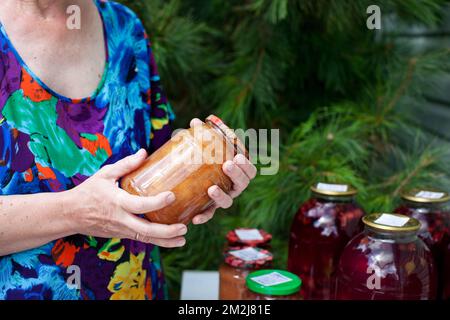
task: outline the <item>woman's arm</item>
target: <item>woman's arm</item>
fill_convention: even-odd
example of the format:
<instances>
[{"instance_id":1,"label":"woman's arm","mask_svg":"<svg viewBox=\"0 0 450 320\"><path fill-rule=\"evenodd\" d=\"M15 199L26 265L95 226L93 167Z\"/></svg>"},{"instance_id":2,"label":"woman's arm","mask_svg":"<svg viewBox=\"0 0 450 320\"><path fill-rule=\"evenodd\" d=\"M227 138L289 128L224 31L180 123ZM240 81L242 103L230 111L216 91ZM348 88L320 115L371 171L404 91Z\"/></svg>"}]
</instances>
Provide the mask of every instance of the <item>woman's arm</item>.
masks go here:
<instances>
[{"instance_id":1,"label":"woman's arm","mask_svg":"<svg viewBox=\"0 0 450 320\"><path fill-rule=\"evenodd\" d=\"M172 192L165 192L153 197L132 196L117 186L118 179L137 168L146 159L146 153L143 149L134 155L125 158L112 165L105 166L96 174L72 190L58 193L44 193L29 195L22 195L0 196L0 256L37 247L56 239L74 234L81 234L109 238L129 238L166 247L177 247L186 244L183 236L188 231L184 224L164 225L152 223L135 215L163 208L175 200Z\"/></svg>"},{"instance_id":2,"label":"woman's arm","mask_svg":"<svg viewBox=\"0 0 450 320\"><path fill-rule=\"evenodd\" d=\"M65 192L59 193L45 193L26 195L0 196L0 256L37 247L58 238L70 235L74 233L70 217L70 205L72 201L69 194Z\"/></svg>"}]
</instances>

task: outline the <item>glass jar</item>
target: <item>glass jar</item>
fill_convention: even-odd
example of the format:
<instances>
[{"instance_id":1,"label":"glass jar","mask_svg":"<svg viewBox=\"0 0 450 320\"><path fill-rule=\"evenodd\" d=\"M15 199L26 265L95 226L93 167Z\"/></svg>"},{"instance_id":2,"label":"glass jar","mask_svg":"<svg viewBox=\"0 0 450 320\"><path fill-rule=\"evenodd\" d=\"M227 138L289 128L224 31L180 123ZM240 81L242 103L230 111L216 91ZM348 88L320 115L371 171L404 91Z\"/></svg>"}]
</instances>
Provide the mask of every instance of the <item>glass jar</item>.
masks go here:
<instances>
[{"instance_id":1,"label":"glass jar","mask_svg":"<svg viewBox=\"0 0 450 320\"><path fill-rule=\"evenodd\" d=\"M302 296L300 290L302 283L301 279L294 274L283 270L272 270L261 270L250 273L246 279L247 290L245 294L245 300L302 300Z\"/></svg>"},{"instance_id":2,"label":"glass jar","mask_svg":"<svg viewBox=\"0 0 450 320\"><path fill-rule=\"evenodd\" d=\"M349 185L343 185L319 183L312 187L313 197L302 205L293 220L290 233L288 263L288 270L298 275L303 282L304 299L311 299L326 300L332 298L331 294L335 270L341 253L348 241L362 230L360 219L365 213L354 200L357 190Z\"/></svg>"},{"instance_id":3,"label":"glass jar","mask_svg":"<svg viewBox=\"0 0 450 320\"><path fill-rule=\"evenodd\" d=\"M444 270L444 282L443 299L447 301L450 301L450 244L447 248L445 256Z\"/></svg>"},{"instance_id":4,"label":"glass jar","mask_svg":"<svg viewBox=\"0 0 450 320\"><path fill-rule=\"evenodd\" d=\"M226 236L229 246L248 246L266 248L270 248L270 242L273 236L262 229L248 228L238 228L228 232Z\"/></svg>"},{"instance_id":5,"label":"glass jar","mask_svg":"<svg viewBox=\"0 0 450 320\"><path fill-rule=\"evenodd\" d=\"M268 251L260 248L248 247L230 247L225 253L224 262L219 269L219 300L240 300L244 299L244 294L246 290L246 278L249 273L255 270L270 267L273 259L272 254Z\"/></svg>"},{"instance_id":6,"label":"glass jar","mask_svg":"<svg viewBox=\"0 0 450 320\"><path fill-rule=\"evenodd\" d=\"M167 207L146 214L147 218L153 222L166 224L181 223L188 224L195 215L211 206L213 202L207 194L207 189L213 185L217 185L227 193L232 189L232 182L224 173L222 169L223 163L234 158L235 154L243 154L248 158L247 151L234 132L225 125L218 117L211 115L206 119L205 123L186 130L181 130L166 143L146 159L142 166L133 172L122 178L121 183L122 188L132 194L142 196L152 196L165 191L172 191L177 199Z\"/></svg>"},{"instance_id":7,"label":"glass jar","mask_svg":"<svg viewBox=\"0 0 450 320\"><path fill-rule=\"evenodd\" d=\"M421 225L419 232L419 237L424 241L431 251L433 255L436 264L438 280L437 291L437 296L442 298L444 279L444 261L445 253L450 242L450 211L448 205L450 198L449 194L446 192L433 190L413 189L402 194L403 202L394 212L413 217L420 221Z\"/></svg>"},{"instance_id":8,"label":"glass jar","mask_svg":"<svg viewBox=\"0 0 450 320\"><path fill-rule=\"evenodd\" d=\"M431 253L424 242L417 237L420 226L420 222L416 219L404 215L396 214L376 213L365 216L362 220L365 225L365 230L350 241L341 256L337 272L336 297L339 300L426 300L435 298L436 279L434 265Z\"/></svg>"}]
</instances>

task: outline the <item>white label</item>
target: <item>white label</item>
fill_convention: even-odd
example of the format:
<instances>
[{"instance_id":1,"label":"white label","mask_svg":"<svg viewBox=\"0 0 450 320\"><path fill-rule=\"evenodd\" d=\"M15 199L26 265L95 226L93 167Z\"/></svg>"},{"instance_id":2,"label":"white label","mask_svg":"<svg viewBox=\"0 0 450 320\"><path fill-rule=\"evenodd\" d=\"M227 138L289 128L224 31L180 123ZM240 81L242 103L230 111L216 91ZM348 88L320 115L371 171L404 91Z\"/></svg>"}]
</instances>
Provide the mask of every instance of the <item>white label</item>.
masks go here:
<instances>
[{"instance_id":1,"label":"white label","mask_svg":"<svg viewBox=\"0 0 450 320\"><path fill-rule=\"evenodd\" d=\"M285 276L277 272L273 272L268 274L260 276L253 277L250 279L255 282L264 286L272 286L292 281L292 279Z\"/></svg>"},{"instance_id":2,"label":"white label","mask_svg":"<svg viewBox=\"0 0 450 320\"><path fill-rule=\"evenodd\" d=\"M441 192L422 191L421 191L414 196L421 198L430 199L438 199L442 198L445 194Z\"/></svg>"},{"instance_id":3,"label":"white label","mask_svg":"<svg viewBox=\"0 0 450 320\"><path fill-rule=\"evenodd\" d=\"M267 258L269 256L266 254L262 253L257 250L253 248L247 248L239 250L231 251L229 253L234 256L245 261L253 261Z\"/></svg>"},{"instance_id":4,"label":"white label","mask_svg":"<svg viewBox=\"0 0 450 320\"><path fill-rule=\"evenodd\" d=\"M411 218L405 217L401 217L390 214L382 214L376 221L375 219L375 223L385 225L387 226L400 227L404 226L410 219Z\"/></svg>"},{"instance_id":5,"label":"white label","mask_svg":"<svg viewBox=\"0 0 450 320\"><path fill-rule=\"evenodd\" d=\"M341 192L347 192L348 190L348 185L333 184L323 183L318 183L317 185L317 189L326 191Z\"/></svg>"},{"instance_id":6,"label":"white label","mask_svg":"<svg viewBox=\"0 0 450 320\"><path fill-rule=\"evenodd\" d=\"M259 230L257 229L236 229L235 232L239 238L240 240L245 241L259 240L263 240L263 238Z\"/></svg>"}]
</instances>

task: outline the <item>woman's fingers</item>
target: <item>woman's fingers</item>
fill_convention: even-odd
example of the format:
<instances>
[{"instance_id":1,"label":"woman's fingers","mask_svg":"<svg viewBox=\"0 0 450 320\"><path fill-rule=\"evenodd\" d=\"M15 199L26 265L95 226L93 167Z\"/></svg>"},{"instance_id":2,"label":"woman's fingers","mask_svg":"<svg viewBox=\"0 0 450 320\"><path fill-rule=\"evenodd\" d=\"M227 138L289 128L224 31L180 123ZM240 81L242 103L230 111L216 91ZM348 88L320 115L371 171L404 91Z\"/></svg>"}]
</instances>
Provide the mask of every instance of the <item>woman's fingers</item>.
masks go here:
<instances>
[{"instance_id":1,"label":"woman's fingers","mask_svg":"<svg viewBox=\"0 0 450 320\"><path fill-rule=\"evenodd\" d=\"M127 174L133 171L139 167L143 162L146 159L147 153L145 149L141 149L133 155L131 155L120 160L113 164L105 166L97 173L107 179L113 179L117 180Z\"/></svg>"},{"instance_id":2,"label":"woman's fingers","mask_svg":"<svg viewBox=\"0 0 450 320\"><path fill-rule=\"evenodd\" d=\"M238 165L232 161L228 161L224 163L223 168L224 173L232 180L233 184L233 188L229 195L232 197L237 197L241 192L247 188L250 182L250 179Z\"/></svg>"},{"instance_id":3,"label":"woman's fingers","mask_svg":"<svg viewBox=\"0 0 450 320\"><path fill-rule=\"evenodd\" d=\"M136 214L141 214L158 210L165 207L169 205L175 201L175 196L173 192L163 192L154 196L147 196L149 197L132 195L121 189L118 189L118 200L119 204L122 208L128 212Z\"/></svg>"},{"instance_id":4,"label":"woman's fingers","mask_svg":"<svg viewBox=\"0 0 450 320\"><path fill-rule=\"evenodd\" d=\"M185 245L186 241L184 237L176 237L178 238L169 239L149 238L144 241L138 240L139 241L147 243L151 243L158 246L168 248L172 248L181 247Z\"/></svg>"},{"instance_id":5,"label":"woman's fingers","mask_svg":"<svg viewBox=\"0 0 450 320\"><path fill-rule=\"evenodd\" d=\"M193 218L192 223L197 225L198 224L203 224L207 222L213 218L216 208L217 207L213 207L213 208L208 209L201 213L197 215Z\"/></svg>"},{"instance_id":6,"label":"woman's fingers","mask_svg":"<svg viewBox=\"0 0 450 320\"><path fill-rule=\"evenodd\" d=\"M231 207L233 203L233 199L221 189L217 186L215 185L208 188L208 194L212 200L214 200L215 203L217 207L223 208L227 208Z\"/></svg>"},{"instance_id":7,"label":"woman's fingers","mask_svg":"<svg viewBox=\"0 0 450 320\"><path fill-rule=\"evenodd\" d=\"M127 214L122 222L125 226L126 232L126 237L132 239L137 240L143 242L151 242L150 239L172 239L182 237L187 233L187 227L183 224L177 224L167 225L155 223L150 222L142 218L137 217L131 214Z\"/></svg>"},{"instance_id":8,"label":"woman's fingers","mask_svg":"<svg viewBox=\"0 0 450 320\"><path fill-rule=\"evenodd\" d=\"M257 169L256 168L244 155L240 154L239 154L237 155L236 155L233 161L249 178L250 180L254 179L257 173Z\"/></svg>"},{"instance_id":9,"label":"woman's fingers","mask_svg":"<svg viewBox=\"0 0 450 320\"><path fill-rule=\"evenodd\" d=\"M190 123L190 127L193 127L198 126L203 124L203 123L200 119L196 118L195 118L191 120Z\"/></svg>"}]
</instances>

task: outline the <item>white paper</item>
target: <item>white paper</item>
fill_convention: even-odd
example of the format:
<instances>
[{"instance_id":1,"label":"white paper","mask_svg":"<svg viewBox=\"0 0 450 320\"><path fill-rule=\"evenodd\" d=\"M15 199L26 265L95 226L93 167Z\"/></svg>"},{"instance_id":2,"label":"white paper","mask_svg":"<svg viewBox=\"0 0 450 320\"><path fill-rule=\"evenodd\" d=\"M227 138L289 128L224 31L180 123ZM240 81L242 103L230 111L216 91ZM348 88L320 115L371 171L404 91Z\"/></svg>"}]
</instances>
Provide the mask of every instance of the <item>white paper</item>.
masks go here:
<instances>
[{"instance_id":1,"label":"white paper","mask_svg":"<svg viewBox=\"0 0 450 320\"><path fill-rule=\"evenodd\" d=\"M262 253L257 250L253 248L245 248L245 249L230 251L229 253L234 256L245 261L253 261L267 258L269 256L266 254Z\"/></svg>"},{"instance_id":2,"label":"white paper","mask_svg":"<svg viewBox=\"0 0 450 320\"><path fill-rule=\"evenodd\" d=\"M272 286L292 281L292 279L285 276L277 272L273 272L268 274L260 276L252 277L251 280L255 281L255 282L264 286Z\"/></svg>"},{"instance_id":3,"label":"white paper","mask_svg":"<svg viewBox=\"0 0 450 320\"><path fill-rule=\"evenodd\" d=\"M382 214L379 218L375 220L375 223L394 227L401 227L405 225L410 219L409 217L401 217L390 214Z\"/></svg>"},{"instance_id":4,"label":"white paper","mask_svg":"<svg viewBox=\"0 0 450 320\"><path fill-rule=\"evenodd\" d=\"M263 238L259 230L257 229L236 229L235 231L240 240L243 241L263 240Z\"/></svg>"},{"instance_id":5,"label":"white paper","mask_svg":"<svg viewBox=\"0 0 450 320\"><path fill-rule=\"evenodd\" d=\"M421 198L430 199L438 199L442 198L445 194L441 192L422 191L421 191L414 196Z\"/></svg>"},{"instance_id":6,"label":"white paper","mask_svg":"<svg viewBox=\"0 0 450 320\"><path fill-rule=\"evenodd\" d=\"M341 192L347 192L348 190L348 185L333 184L323 183L318 183L317 185L317 189L326 191Z\"/></svg>"}]
</instances>

